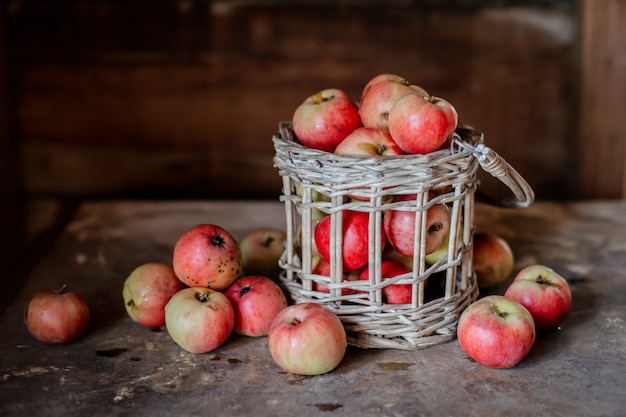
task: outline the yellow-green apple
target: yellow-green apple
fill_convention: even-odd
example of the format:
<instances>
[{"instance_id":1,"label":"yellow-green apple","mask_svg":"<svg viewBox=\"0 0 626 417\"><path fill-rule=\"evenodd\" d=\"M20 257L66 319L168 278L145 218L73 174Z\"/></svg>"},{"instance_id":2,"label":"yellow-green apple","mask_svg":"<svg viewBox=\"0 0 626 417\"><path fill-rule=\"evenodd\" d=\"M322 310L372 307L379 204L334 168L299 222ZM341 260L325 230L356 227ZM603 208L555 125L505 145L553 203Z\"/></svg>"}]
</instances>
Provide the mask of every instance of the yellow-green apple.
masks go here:
<instances>
[{"instance_id":1,"label":"yellow-green apple","mask_svg":"<svg viewBox=\"0 0 626 417\"><path fill-rule=\"evenodd\" d=\"M199 224L185 231L176 242L173 253L173 268L178 278L189 287L205 287L220 291L224 290L241 275L243 266L241 250L238 244L231 234L220 226L212 224Z\"/></svg>"},{"instance_id":2,"label":"yellow-green apple","mask_svg":"<svg viewBox=\"0 0 626 417\"><path fill-rule=\"evenodd\" d=\"M387 131L378 128L364 127L360 127L347 136L337 147L334 153L340 155L370 156L377 157L391 155L402 155L403 151L398 146Z\"/></svg>"},{"instance_id":3,"label":"yellow-green apple","mask_svg":"<svg viewBox=\"0 0 626 417\"><path fill-rule=\"evenodd\" d=\"M191 353L205 353L217 349L226 341L233 331L235 322L234 310L228 297L222 293L205 287L190 287L177 292L169 301L165 307L166 328L173 341L183 349Z\"/></svg>"},{"instance_id":4,"label":"yellow-green apple","mask_svg":"<svg viewBox=\"0 0 626 417\"><path fill-rule=\"evenodd\" d=\"M122 295L126 311L132 320L148 328L157 328L165 325L165 312L164 307L172 296L186 286L178 279L171 266L160 262L150 262L138 266L130 273L123 284Z\"/></svg>"},{"instance_id":5,"label":"yellow-green apple","mask_svg":"<svg viewBox=\"0 0 626 417\"><path fill-rule=\"evenodd\" d=\"M85 298L76 292L68 290L67 285L63 285L60 289L51 289L36 291L26 303L24 314L24 323L28 331L35 339L48 344L68 344L80 338L88 328L90 320L90 308Z\"/></svg>"},{"instance_id":6,"label":"yellow-green apple","mask_svg":"<svg viewBox=\"0 0 626 417\"><path fill-rule=\"evenodd\" d=\"M398 208L388 210L384 213L383 220L383 225L385 234L389 242L397 251L406 256L413 256L415 247L415 229L416 217L422 214L418 211L413 211ZM427 255L437 250L449 232L450 226L450 211L447 205L442 203L438 203L431 206L427 209L423 253ZM402 195L395 198L396 201L405 201L410 206L415 206L416 195Z\"/></svg>"},{"instance_id":7,"label":"yellow-green apple","mask_svg":"<svg viewBox=\"0 0 626 417\"><path fill-rule=\"evenodd\" d=\"M319 192L316 188L311 188L311 202L316 202L314 203L322 202L322 203L331 201L331 198L329 196ZM319 220L327 214L321 210L317 207L311 207L311 220L315 221ZM300 200L304 203L309 203L308 201L304 202L303 197L303 190L300 184L296 183L294 187L297 195L303 200Z\"/></svg>"},{"instance_id":8,"label":"yellow-green apple","mask_svg":"<svg viewBox=\"0 0 626 417\"><path fill-rule=\"evenodd\" d=\"M369 214L366 212L361 212L350 210L344 210L339 214L342 219L342 250L341 257L344 272L353 272L359 270L369 263L368 241L369 233ZM315 242L319 253L327 262L331 262L331 257L330 242L331 236L330 232L332 216L327 216L319 221L315 229ZM381 249L384 249L385 241L385 234L381 227L380 233Z\"/></svg>"},{"instance_id":9,"label":"yellow-green apple","mask_svg":"<svg viewBox=\"0 0 626 417\"><path fill-rule=\"evenodd\" d=\"M333 152L339 143L354 130L362 125L356 104L345 91L331 88L322 90L304 100L296 109L292 117L292 128L297 138L304 146L328 152Z\"/></svg>"},{"instance_id":10,"label":"yellow-green apple","mask_svg":"<svg viewBox=\"0 0 626 417\"><path fill-rule=\"evenodd\" d=\"M398 98L389 112L388 127L392 137L403 151L410 154L424 154L438 150L454 132L458 123L458 116L455 108L447 101L442 98L424 95L420 93L410 93Z\"/></svg>"},{"instance_id":11,"label":"yellow-green apple","mask_svg":"<svg viewBox=\"0 0 626 417\"><path fill-rule=\"evenodd\" d=\"M285 249L286 234L283 230L272 228L260 228L252 231L243 236L239 241L239 246L241 250L243 266L243 273L246 275L263 275L277 281L279 275L282 270L279 264L279 260Z\"/></svg>"},{"instance_id":12,"label":"yellow-green apple","mask_svg":"<svg viewBox=\"0 0 626 417\"><path fill-rule=\"evenodd\" d=\"M266 276L260 275L247 275L239 278L224 291L233 306L235 318L234 332L241 335L255 337L266 336L271 323L280 310L287 307L286 296L276 282Z\"/></svg>"},{"instance_id":13,"label":"yellow-green apple","mask_svg":"<svg viewBox=\"0 0 626 417\"><path fill-rule=\"evenodd\" d=\"M391 284L382 288L382 294L383 302L389 304L406 304L411 302L412 298L412 284ZM411 271L406 266L398 262L387 260L383 260L381 263L381 279L390 278L409 273ZM359 280L369 280L369 268L364 268L359 276Z\"/></svg>"},{"instance_id":14,"label":"yellow-green apple","mask_svg":"<svg viewBox=\"0 0 626 417\"><path fill-rule=\"evenodd\" d=\"M544 265L531 265L521 269L505 292L505 296L525 306L534 319L537 330L543 331L554 329L568 318L572 302L571 290L565 278L551 268Z\"/></svg>"},{"instance_id":15,"label":"yellow-green apple","mask_svg":"<svg viewBox=\"0 0 626 417\"><path fill-rule=\"evenodd\" d=\"M428 265L432 265L436 263L448 255L449 243L450 235L449 230L448 232L437 249L425 255L425 261Z\"/></svg>"},{"instance_id":16,"label":"yellow-green apple","mask_svg":"<svg viewBox=\"0 0 626 417\"><path fill-rule=\"evenodd\" d=\"M500 236L494 233L483 232L475 234L473 238L473 246L472 261L473 267L477 280L477 284L480 289L484 289L495 286L507 279L513 270L514 262L514 258L512 250L506 240Z\"/></svg>"},{"instance_id":17,"label":"yellow-green apple","mask_svg":"<svg viewBox=\"0 0 626 417\"><path fill-rule=\"evenodd\" d=\"M395 102L401 97L409 93L413 93L428 97L428 93L421 87L412 84L402 77L385 79L376 82L376 77L367 84L363 91L359 108L359 115L364 126L378 128L388 131L388 120L390 111Z\"/></svg>"},{"instance_id":18,"label":"yellow-green apple","mask_svg":"<svg viewBox=\"0 0 626 417\"><path fill-rule=\"evenodd\" d=\"M492 368L510 368L518 364L530 352L535 340L535 325L532 317L526 308L517 302L500 295L491 295L480 299L472 304L464 310L459 319L457 330L458 340L461 347L469 356L477 362Z\"/></svg>"},{"instance_id":19,"label":"yellow-green apple","mask_svg":"<svg viewBox=\"0 0 626 417\"><path fill-rule=\"evenodd\" d=\"M327 373L335 369L339 365L345 354L347 347L347 339L344 327L336 314L322 305L312 302L308 302L289 306L279 312L272 323L268 332L268 346L272 357L281 368L294 374L307 375L317 375Z\"/></svg>"}]
</instances>

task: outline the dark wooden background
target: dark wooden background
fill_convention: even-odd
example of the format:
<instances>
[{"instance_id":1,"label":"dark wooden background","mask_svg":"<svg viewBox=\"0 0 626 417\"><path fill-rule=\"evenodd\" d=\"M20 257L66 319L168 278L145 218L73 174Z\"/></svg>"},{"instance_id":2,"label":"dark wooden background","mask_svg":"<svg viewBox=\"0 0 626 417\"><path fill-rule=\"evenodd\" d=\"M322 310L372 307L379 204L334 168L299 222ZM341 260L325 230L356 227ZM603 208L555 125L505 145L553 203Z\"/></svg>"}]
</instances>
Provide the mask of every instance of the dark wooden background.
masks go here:
<instances>
[{"instance_id":1,"label":"dark wooden background","mask_svg":"<svg viewBox=\"0 0 626 417\"><path fill-rule=\"evenodd\" d=\"M273 149L271 139L279 121L290 119L295 107L309 95L328 86L344 89L357 99L364 84L377 73L397 73L454 103L463 121L486 133L486 141L526 178L542 201L625 197L626 123L625 0L479 1L456 0L374 1L207 1L180 0L14 1L2 2L0 73L1 152L3 207L2 226L12 240L29 242L70 215L63 208L85 199L133 198L200 199L246 199L277 198L281 181L272 165ZM486 192L498 186L484 178Z\"/></svg>"}]
</instances>

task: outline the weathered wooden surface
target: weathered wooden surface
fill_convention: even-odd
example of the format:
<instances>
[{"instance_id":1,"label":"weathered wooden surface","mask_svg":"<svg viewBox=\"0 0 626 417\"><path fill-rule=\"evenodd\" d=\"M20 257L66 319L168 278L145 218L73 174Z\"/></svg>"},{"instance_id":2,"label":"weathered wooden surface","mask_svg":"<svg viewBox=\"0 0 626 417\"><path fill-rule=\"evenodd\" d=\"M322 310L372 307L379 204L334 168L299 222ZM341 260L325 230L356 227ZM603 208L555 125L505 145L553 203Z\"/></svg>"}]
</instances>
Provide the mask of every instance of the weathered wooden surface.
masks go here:
<instances>
[{"instance_id":1,"label":"weathered wooden surface","mask_svg":"<svg viewBox=\"0 0 626 417\"><path fill-rule=\"evenodd\" d=\"M530 263L544 263L563 273L573 288L573 311L560 330L539 335L533 350L521 364L509 370L488 369L468 359L456 341L414 352L350 348L340 367L325 376L305 377L285 373L273 363L264 338L231 337L223 347L207 354L188 354L174 344L165 330L150 332L127 318L121 297L122 282L133 268L146 261L170 261L174 240L187 228L202 221L221 224L238 237L259 226L283 227L284 208L280 203L192 202L117 202L84 203L52 251L39 265L0 319L0 415L13 416L199 416L390 416L625 416L626 404L624 393L626 354L626 219L626 202L599 202L560 204L538 203L524 210L506 210L478 205L476 221L479 229L499 232L510 241L516 256L516 270ZM87 297L94 314L91 330L81 340L66 346L47 346L32 339L20 321L25 300L36 288L60 286L64 282Z\"/></svg>"}]
</instances>

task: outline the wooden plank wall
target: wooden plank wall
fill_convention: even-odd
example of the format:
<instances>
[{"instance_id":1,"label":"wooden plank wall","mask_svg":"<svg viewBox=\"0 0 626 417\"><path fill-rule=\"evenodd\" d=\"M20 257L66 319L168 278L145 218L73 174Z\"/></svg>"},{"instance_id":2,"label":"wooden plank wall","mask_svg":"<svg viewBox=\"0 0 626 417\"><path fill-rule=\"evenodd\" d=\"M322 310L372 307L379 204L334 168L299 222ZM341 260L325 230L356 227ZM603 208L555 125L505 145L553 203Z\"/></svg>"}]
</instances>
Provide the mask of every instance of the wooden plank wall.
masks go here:
<instances>
[{"instance_id":1,"label":"wooden plank wall","mask_svg":"<svg viewBox=\"0 0 626 417\"><path fill-rule=\"evenodd\" d=\"M581 140L580 155L581 198L626 198L626 0L584 0L582 4L580 32L581 64L580 136Z\"/></svg>"},{"instance_id":2,"label":"wooden plank wall","mask_svg":"<svg viewBox=\"0 0 626 417\"><path fill-rule=\"evenodd\" d=\"M280 191L280 180L272 164L273 151L271 139L280 120L289 119L296 106L308 95L325 87L341 87L357 98L364 83L378 73L396 72L456 105L462 120L484 132L488 143L527 178L541 199L577 198L579 187L576 147L571 145L578 128L572 121L576 112L575 9L571 2L474 2L420 2L314 3L299 7L292 2L205 2L179 1L151 2L134 0L125 2L13 2L7 14L11 79L16 93L16 122L23 158L25 188L30 195L72 198L148 197L165 198L274 198ZM485 189L497 191L497 185L484 178Z\"/></svg>"}]
</instances>

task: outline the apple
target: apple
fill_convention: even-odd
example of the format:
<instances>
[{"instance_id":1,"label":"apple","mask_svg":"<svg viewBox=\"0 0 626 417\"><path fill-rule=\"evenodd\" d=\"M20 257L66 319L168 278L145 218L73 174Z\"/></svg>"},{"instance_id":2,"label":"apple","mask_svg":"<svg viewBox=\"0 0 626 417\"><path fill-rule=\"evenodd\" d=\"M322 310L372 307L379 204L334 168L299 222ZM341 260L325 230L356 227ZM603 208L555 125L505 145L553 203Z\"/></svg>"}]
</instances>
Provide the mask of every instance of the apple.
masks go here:
<instances>
[{"instance_id":1,"label":"apple","mask_svg":"<svg viewBox=\"0 0 626 417\"><path fill-rule=\"evenodd\" d=\"M48 344L67 344L76 340L84 334L88 327L90 320L90 309L88 303L80 294L69 290L66 284L59 289L49 289L35 292L26 303L24 314L24 323L28 331L35 339Z\"/></svg>"},{"instance_id":2,"label":"apple","mask_svg":"<svg viewBox=\"0 0 626 417\"><path fill-rule=\"evenodd\" d=\"M388 120L391 109L398 99L407 94L413 93L428 97L428 93L423 88L411 84L406 80L402 78L398 79L392 78L375 82L372 79L372 84L365 87L363 91L359 109L359 113L363 126L379 128L388 132Z\"/></svg>"},{"instance_id":3,"label":"apple","mask_svg":"<svg viewBox=\"0 0 626 417\"><path fill-rule=\"evenodd\" d=\"M281 288L271 279L262 275L247 275L239 278L225 290L224 294L228 297L234 309L235 317L234 332L241 335L255 337L262 336L266 336L270 325L275 317L283 308L287 307L287 299Z\"/></svg>"},{"instance_id":4,"label":"apple","mask_svg":"<svg viewBox=\"0 0 626 417\"><path fill-rule=\"evenodd\" d=\"M414 256L416 214L419 217L421 212L395 209L385 211L383 218L383 226L385 234L389 242L397 251L406 256ZM424 255L428 255L439 248L449 232L450 226L450 211L447 205L442 203L438 203L431 206L427 209L426 220L426 235L424 238ZM414 202L417 196L413 195L403 195L396 197L396 201Z\"/></svg>"},{"instance_id":5,"label":"apple","mask_svg":"<svg viewBox=\"0 0 626 417\"><path fill-rule=\"evenodd\" d=\"M450 234L448 229L448 232L437 249L432 252L428 253L425 257L425 261L427 265L432 265L436 263L448 255L448 251Z\"/></svg>"},{"instance_id":6,"label":"apple","mask_svg":"<svg viewBox=\"0 0 626 417\"><path fill-rule=\"evenodd\" d=\"M472 264L477 280L477 284L480 289L485 289L496 285L504 281L511 274L514 264L514 258L513 253L507 241L497 234L484 232L474 235L473 240Z\"/></svg>"},{"instance_id":7,"label":"apple","mask_svg":"<svg viewBox=\"0 0 626 417\"><path fill-rule=\"evenodd\" d=\"M272 358L283 369L294 374L307 375L317 375L327 373L335 369L344 357L347 347L347 339L345 330L338 316L326 307L313 302L307 302L289 306L279 312L272 323L268 332L268 345Z\"/></svg>"},{"instance_id":8,"label":"apple","mask_svg":"<svg viewBox=\"0 0 626 417\"><path fill-rule=\"evenodd\" d=\"M391 284L382 288L382 292L383 302L389 304L406 304L411 302L412 298L412 284ZM411 270L401 263L384 259L381 263L381 278L390 278L411 272ZM369 280L369 268L364 268L359 276L359 280Z\"/></svg>"},{"instance_id":9,"label":"apple","mask_svg":"<svg viewBox=\"0 0 626 417\"><path fill-rule=\"evenodd\" d=\"M188 287L173 295L165 307L165 314L166 328L173 341L183 349L191 353L205 353L216 349L224 343L234 330L235 314L231 303L227 296L220 292L204 287Z\"/></svg>"},{"instance_id":10,"label":"apple","mask_svg":"<svg viewBox=\"0 0 626 417\"><path fill-rule=\"evenodd\" d=\"M500 295L490 295L475 302L465 309L459 318L457 330L458 340L461 347L469 356L477 362L492 368L511 368L520 362L530 352L535 340L535 326L533 318L526 308L515 301Z\"/></svg>"},{"instance_id":11,"label":"apple","mask_svg":"<svg viewBox=\"0 0 626 417\"><path fill-rule=\"evenodd\" d=\"M296 109L292 117L292 128L298 140L306 147L333 153L338 144L355 129L362 126L357 105L345 91L330 88L323 90L305 99Z\"/></svg>"},{"instance_id":12,"label":"apple","mask_svg":"<svg viewBox=\"0 0 626 417\"><path fill-rule=\"evenodd\" d=\"M285 249L286 233L282 230L271 228L260 228L252 231L242 237L239 242L239 246L242 254L243 270L244 274L249 275L263 275L272 279L277 280L282 270L279 265L279 261Z\"/></svg>"},{"instance_id":13,"label":"apple","mask_svg":"<svg viewBox=\"0 0 626 417\"><path fill-rule=\"evenodd\" d=\"M403 77L395 74L388 73L384 73L375 76L367 82L362 90L359 102L359 104L363 102L364 97L368 94L372 86L380 82L385 81L391 81L400 83L410 85L410 82Z\"/></svg>"},{"instance_id":14,"label":"apple","mask_svg":"<svg viewBox=\"0 0 626 417\"><path fill-rule=\"evenodd\" d=\"M319 253L313 256L312 261L313 268L312 269L312 274L330 277L331 276L330 263L323 259ZM314 291L322 292L326 293L330 293L330 288L321 283L317 281L314 281L312 287ZM355 274L343 272L342 275L342 281L353 281L358 279L358 275L354 276ZM352 289L344 287L341 292L343 296L349 295L354 293Z\"/></svg>"},{"instance_id":15,"label":"apple","mask_svg":"<svg viewBox=\"0 0 626 417\"><path fill-rule=\"evenodd\" d=\"M389 133L379 128L362 127L355 130L342 141L333 152L337 155L371 156L376 157L391 155L402 155L403 152L394 141Z\"/></svg>"},{"instance_id":16,"label":"apple","mask_svg":"<svg viewBox=\"0 0 626 417\"><path fill-rule=\"evenodd\" d=\"M369 263L368 241L369 233L369 214L365 212L361 212L349 210L343 210L340 214L342 221L342 251L341 258L344 272L353 272L359 270ZM317 223L314 233L314 236L317 249L320 255L328 262L330 262L330 242L331 238L330 229L332 216L326 216ZM381 237L381 249L383 249L385 244L385 236L382 227L380 231Z\"/></svg>"},{"instance_id":17,"label":"apple","mask_svg":"<svg viewBox=\"0 0 626 417\"><path fill-rule=\"evenodd\" d=\"M438 150L454 132L458 123L458 116L455 108L448 102L442 98L424 95L420 93L409 93L399 98L394 104L389 112L388 121L389 132L399 146L405 153L414 154L424 154Z\"/></svg>"},{"instance_id":18,"label":"apple","mask_svg":"<svg viewBox=\"0 0 626 417\"><path fill-rule=\"evenodd\" d=\"M173 255L173 268L178 278L189 287L205 287L220 291L224 290L241 275L243 264L241 250L238 244L229 232L219 226L211 224L199 224L188 229L180 236L175 245Z\"/></svg>"},{"instance_id":19,"label":"apple","mask_svg":"<svg viewBox=\"0 0 626 417\"><path fill-rule=\"evenodd\" d=\"M149 328L157 328L165 325L165 312L164 307L172 296L186 286L178 279L171 266L163 263L151 262L140 265L132 271L123 284L122 293L126 311L132 320Z\"/></svg>"},{"instance_id":20,"label":"apple","mask_svg":"<svg viewBox=\"0 0 626 417\"><path fill-rule=\"evenodd\" d=\"M545 265L531 265L521 269L505 292L504 296L522 304L530 313L534 319L537 330L542 331L554 329L568 318L572 302L571 290L567 281L558 273Z\"/></svg>"}]
</instances>

